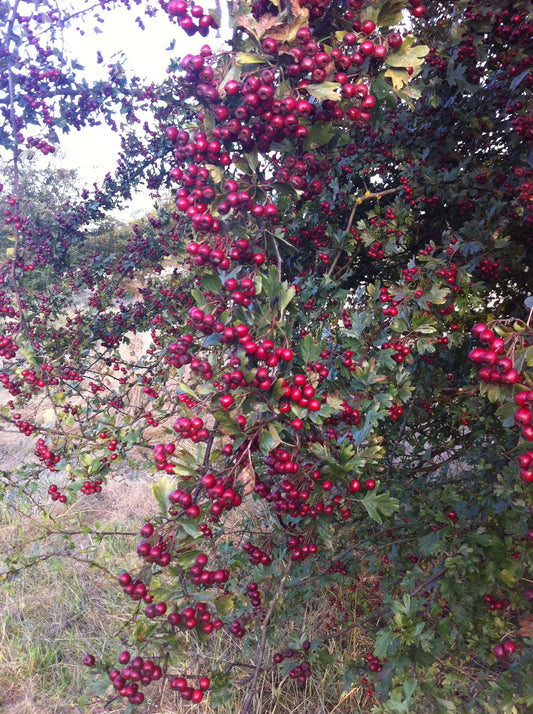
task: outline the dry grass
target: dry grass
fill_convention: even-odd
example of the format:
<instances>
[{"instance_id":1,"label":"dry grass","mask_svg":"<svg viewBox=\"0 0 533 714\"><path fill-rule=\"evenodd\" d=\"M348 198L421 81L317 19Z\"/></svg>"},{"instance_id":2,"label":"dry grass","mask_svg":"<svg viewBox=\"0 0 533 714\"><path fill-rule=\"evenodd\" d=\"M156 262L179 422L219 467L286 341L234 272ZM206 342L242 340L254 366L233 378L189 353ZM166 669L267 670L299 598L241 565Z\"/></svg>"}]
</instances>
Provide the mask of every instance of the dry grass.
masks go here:
<instances>
[{"instance_id":1,"label":"dry grass","mask_svg":"<svg viewBox=\"0 0 533 714\"><path fill-rule=\"evenodd\" d=\"M23 570L0 589L0 711L4 714L82 714L117 714L125 709L123 702L99 703L89 692L94 675L80 663L85 653L92 652L98 658L114 657L120 647L120 628L129 609L120 590L106 573L66 557L55 557ZM341 648L332 643L330 649L335 661L328 668L316 672L302 690L272 669L261 682L253 704L253 714L344 714L370 711L370 701L364 698L362 688L343 695L340 679L340 664L363 650L368 651L368 644L355 635ZM135 532L140 521L154 505L146 479L111 483L98 497L83 497L73 506L52 505L51 516L64 530L73 529L82 524L94 527L101 524ZM57 550L64 543L58 535L42 540L50 523L38 513L4 508L0 513L0 553ZM73 537L77 552L94 557L114 574L123 568L135 567L137 560L130 538L115 535L98 543L87 534ZM221 707L212 707L208 695L199 706L182 702L166 687L157 706L137 707L138 714L187 714L229 714L238 711L244 692L236 687L231 699ZM329 594L324 593L307 613L297 632L323 633L329 609ZM226 661L254 661L254 654L242 652L242 644L221 633L210 654ZM285 636L295 635L297 627L288 626ZM239 521L235 518L229 530L239 530ZM271 661L273 650L267 649L264 662ZM244 507L252 516L254 506L251 502ZM255 515L259 527L261 517L258 511Z\"/></svg>"}]
</instances>

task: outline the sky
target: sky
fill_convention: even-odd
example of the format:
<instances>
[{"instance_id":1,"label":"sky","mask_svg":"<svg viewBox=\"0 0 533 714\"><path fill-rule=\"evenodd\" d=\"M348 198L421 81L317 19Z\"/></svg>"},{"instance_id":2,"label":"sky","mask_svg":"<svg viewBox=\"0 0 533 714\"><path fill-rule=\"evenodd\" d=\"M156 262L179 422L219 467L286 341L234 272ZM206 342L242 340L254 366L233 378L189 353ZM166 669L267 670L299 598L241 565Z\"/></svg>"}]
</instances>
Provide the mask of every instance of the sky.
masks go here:
<instances>
[{"instance_id":1,"label":"sky","mask_svg":"<svg viewBox=\"0 0 533 714\"><path fill-rule=\"evenodd\" d=\"M164 79L169 62L174 58L197 52L203 44L209 43L212 47L217 41L213 30L206 39L197 35L190 38L171 21L166 13L161 11L153 18L142 18L146 28L142 31L134 20L140 14L138 8L133 6L131 12L121 7L104 14L105 22L98 25L99 32L94 32L93 23L87 23L83 37L73 29L65 33L65 47L69 55L75 57L84 67L88 81L106 77L107 65L118 61L123 62L127 71L149 81L159 81ZM105 125L71 132L62 136L60 141L59 162L63 168L75 168L85 186L100 182L108 171L112 171L120 149L120 136ZM147 195L136 199L137 209L147 211L152 203ZM99 65L96 61L98 51L102 53L103 63ZM206 11L215 3L206 2L201 4ZM175 45L174 50L169 49L174 39Z\"/></svg>"}]
</instances>

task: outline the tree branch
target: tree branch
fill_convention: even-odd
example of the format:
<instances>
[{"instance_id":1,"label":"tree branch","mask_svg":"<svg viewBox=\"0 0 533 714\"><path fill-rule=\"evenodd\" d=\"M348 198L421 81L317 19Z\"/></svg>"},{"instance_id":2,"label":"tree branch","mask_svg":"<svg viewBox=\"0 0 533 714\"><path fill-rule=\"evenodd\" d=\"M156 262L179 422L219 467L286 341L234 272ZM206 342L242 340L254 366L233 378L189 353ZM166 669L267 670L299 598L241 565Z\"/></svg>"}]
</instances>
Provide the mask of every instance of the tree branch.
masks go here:
<instances>
[{"instance_id":1,"label":"tree branch","mask_svg":"<svg viewBox=\"0 0 533 714\"><path fill-rule=\"evenodd\" d=\"M265 616L263 629L258 651L256 664L249 688L239 714L247 714L250 709L257 685L258 678L261 671L266 643L267 629L276 604L283 591L292 563L290 560L286 567L285 572L271 601Z\"/></svg>"}]
</instances>

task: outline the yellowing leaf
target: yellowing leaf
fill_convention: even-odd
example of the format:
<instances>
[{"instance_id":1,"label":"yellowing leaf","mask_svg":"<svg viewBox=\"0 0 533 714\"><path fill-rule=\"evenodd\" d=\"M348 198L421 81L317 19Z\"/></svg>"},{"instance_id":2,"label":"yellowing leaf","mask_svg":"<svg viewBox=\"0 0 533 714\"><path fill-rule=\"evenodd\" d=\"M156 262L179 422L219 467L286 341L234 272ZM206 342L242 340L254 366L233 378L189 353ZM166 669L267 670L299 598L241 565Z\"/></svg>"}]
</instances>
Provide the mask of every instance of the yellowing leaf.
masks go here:
<instances>
[{"instance_id":1,"label":"yellowing leaf","mask_svg":"<svg viewBox=\"0 0 533 714\"><path fill-rule=\"evenodd\" d=\"M206 167L209 173L215 184L221 184L224 178L224 171L222 167L211 164L206 164Z\"/></svg>"},{"instance_id":2,"label":"yellowing leaf","mask_svg":"<svg viewBox=\"0 0 533 714\"><path fill-rule=\"evenodd\" d=\"M409 76L406 70L400 69L390 69L384 72L384 76L390 78L392 81L393 87L395 91L401 90L407 84L409 80Z\"/></svg>"},{"instance_id":3,"label":"yellowing leaf","mask_svg":"<svg viewBox=\"0 0 533 714\"><path fill-rule=\"evenodd\" d=\"M253 53L245 52L240 52L235 55L235 60L238 65L242 66L250 64L260 63L264 63L266 62L265 58L259 55Z\"/></svg>"},{"instance_id":4,"label":"yellowing leaf","mask_svg":"<svg viewBox=\"0 0 533 714\"><path fill-rule=\"evenodd\" d=\"M325 99L335 101L340 101L341 97L337 92L339 85L334 82L323 82L320 84L312 84L305 87L306 91L313 96L319 99Z\"/></svg>"},{"instance_id":5,"label":"yellowing leaf","mask_svg":"<svg viewBox=\"0 0 533 714\"><path fill-rule=\"evenodd\" d=\"M389 54L385 61L387 66L394 67L415 67L419 66L423 63L423 59L429 51L429 47L425 45L413 46L415 39L412 35L408 35L404 40L402 46L396 51Z\"/></svg>"}]
</instances>

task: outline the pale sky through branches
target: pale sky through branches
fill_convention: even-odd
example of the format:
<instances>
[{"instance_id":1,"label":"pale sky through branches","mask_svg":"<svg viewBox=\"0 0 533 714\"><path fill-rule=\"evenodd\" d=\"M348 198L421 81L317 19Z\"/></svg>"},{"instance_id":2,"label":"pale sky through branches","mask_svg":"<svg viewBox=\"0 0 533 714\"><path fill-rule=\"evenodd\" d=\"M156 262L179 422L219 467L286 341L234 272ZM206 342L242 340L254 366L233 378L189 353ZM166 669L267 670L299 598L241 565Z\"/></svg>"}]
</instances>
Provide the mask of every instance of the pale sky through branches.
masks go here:
<instances>
[{"instance_id":1,"label":"pale sky through branches","mask_svg":"<svg viewBox=\"0 0 533 714\"><path fill-rule=\"evenodd\" d=\"M65 47L69 56L78 61L83 67L89 82L107 77L108 65L121 62L130 76L135 75L150 82L160 82L165 78L168 65L172 59L196 52L206 43L213 46L222 44L222 39L215 39L214 31L206 38L196 35L190 39L162 10L153 18L142 16L142 7L133 6L130 11L119 7L103 14L105 22L96 24L92 18L82 27L83 35L71 27L65 34ZM89 127L79 131L73 130L68 134L60 136L60 163L62 167L77 169L81 182L88 185L101 181L106 173L113 170L120 148L120 135L105 125ZM139 15L146 27L143 31L135 20ZM212 2L202 3L206 12L213 6ZM97 52L102 54L103 63L97 64ZM151 203L148 199L143 207L146 211ZM169 49L174 40L174 49ZM95 25L99 31L94 30Z\"/></svg>"}]
</instances>

